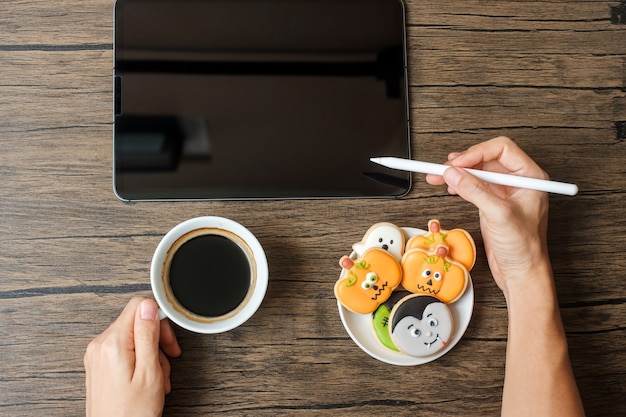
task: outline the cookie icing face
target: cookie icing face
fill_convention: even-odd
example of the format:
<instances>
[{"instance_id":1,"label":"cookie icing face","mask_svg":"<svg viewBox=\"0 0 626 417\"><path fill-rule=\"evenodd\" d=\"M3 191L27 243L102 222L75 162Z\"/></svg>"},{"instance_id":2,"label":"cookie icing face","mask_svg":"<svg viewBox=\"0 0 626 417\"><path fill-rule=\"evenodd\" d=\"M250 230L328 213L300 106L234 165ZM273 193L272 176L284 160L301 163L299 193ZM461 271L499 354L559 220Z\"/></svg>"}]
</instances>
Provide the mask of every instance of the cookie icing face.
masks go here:
<instances>
[{"instance_id":1,"label":"cookie icing face","mask_svg":"<svg viewBox=\"0 0 626 417\"><path fill-rule=\"evenodd\" d=\"M373 313L378 307L390 297L393 291L400 283L402 275L402 269L397 260L385 250L373 248L366 251L362 257L354 261L347 257L343 257L340 262L341 266L346 270L340 279L336 282L334 291L337 299L343 306L354 313L363 314Z\"/></svg>"},{"instance_id":2,"label":"cookie icing face","mask_svg":"<svg viewBox=\"0 0 626 417\"><path fill-rule=\"evenodd\" d=\"M461 297L467 286L469 279L469 274L463 265L445 257L418 249L413 249L406 252L402 260L402 268L403 272L402 285L408 291L419 294L431 295L446 303L450 303L455 301Z\"/></svg>"},{"instance_id":3,"label":"cookie icing face","mask_svg":"<svg viewBox=\"0 0 626 417\"><path fill-rule=\"evenodd\" d=\"M452 315L448 307L436 298L428 296L412 295L400 301L393 310L391 316L391 337L395 345L403 352L411 356L422 357L433 355L443 349L449 343L454 327Z\"/></svg>"},{"instance_id":4,"label":"cookie icing face","mask_svg":"<svg viewBox=\"0 0 626 417\"><path fill-rule=\"evenodd\" d=\"M378 248L386 250L396 258L400 262L405 249L405 236L403 231L398 227L391 223L382 222L375 224L368 229L362 241L355 244L352 247L359 257L367 250L373 248Z\"/></svg>"}]
</instances>

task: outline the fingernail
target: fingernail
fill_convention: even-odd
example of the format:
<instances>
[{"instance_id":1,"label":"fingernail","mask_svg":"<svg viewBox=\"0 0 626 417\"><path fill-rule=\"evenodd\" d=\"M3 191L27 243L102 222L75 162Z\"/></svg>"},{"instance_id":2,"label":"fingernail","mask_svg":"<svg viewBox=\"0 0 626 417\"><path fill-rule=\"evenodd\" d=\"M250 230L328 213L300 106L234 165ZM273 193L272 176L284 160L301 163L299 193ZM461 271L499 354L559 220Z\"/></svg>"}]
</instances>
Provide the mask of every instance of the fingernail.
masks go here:
<instances>
[{"instance_id":1,"label":"fingernail","mask_svg":"<svg viewBox=\"0 0 626 417\"><path fill-rule=\"evenodd\" d=\"M140 315L141 319L148 320L155 320L157 317L158 311L157 307L155 303L149 300L144 300L140 306Z\"/></svg>"},{"instance_id":2,"label":"fingernail","mask_svg":"<svg viewBox=\"0 0 626 417\"><path fill-rule=\"evenodd\" d=\"M444 172L444 179L448 185L455 187L457 186L460 181L462 177L462 174L459 168L451 167Z\"/></svg>"},{"instance_id":3,"label":"fingernail","mask_svg":"<svg viewBox=\"0 0 626 417\"><path fill-rule=\"evenodd\" d=\"M461 155L462 155L462 152L451 152L448 156L448 161L451 161L457 158Z\"/></svg>"}]
</instances>

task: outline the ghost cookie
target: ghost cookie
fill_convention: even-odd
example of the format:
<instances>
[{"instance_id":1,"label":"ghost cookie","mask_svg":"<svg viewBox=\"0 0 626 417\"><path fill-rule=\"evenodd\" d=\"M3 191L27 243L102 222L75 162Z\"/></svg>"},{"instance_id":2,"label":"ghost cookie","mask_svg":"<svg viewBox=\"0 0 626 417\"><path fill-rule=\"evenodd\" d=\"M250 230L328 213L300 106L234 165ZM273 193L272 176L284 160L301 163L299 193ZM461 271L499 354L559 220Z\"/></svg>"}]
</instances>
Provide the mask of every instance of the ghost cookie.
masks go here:
<instances>
[{"instance_id":1,"label":"ghost cookie","mask_svg":"<svg viewBox=\"0 0 626 417\"><path fill-rule=\"evenodd\" d=\"M415 236L408 241L406 245L406 251L413 249L421 249L425 251L435 250L438 246L446 246L448 249L448 258L460 263L469 271L471 270L474 265L476 258L476 248L474 240L468 232L462 229L445 230L441 229L439 220L429 220L428 227L429 232L423 235Z\"/></svg>"},{"instance_id":2,"label":"ghost cookie","mask_svg":"<svg viewBox=\"0 0 626 417\"><path fill-rule=\"evenodd\" d=\"M352 248L356 253L358 257L362 256L365 251L372 248L380 248L386 250L396 258L399 263L405 250L405 236L403 230L391 223L381 222L371 226L365 234L362 241L354 244Z\"/></svg>"},{"instance_id":3,"label":"ghost cookie","mask_svg":"<svg viewBox=\"0 0 626 417\"><path fill-rule=\"evenodd\" d=\"M469 282L469 274L464 265L449 258L447 247L441 246L433 252L427 252L421 249L411 249L406 252L402 260L402 286L408 291L419 294L431 295L446 303L452 303L462 296Z\"/></svg>"},{"instance_id":4,"label":"ghost cookie","mask_svg":"<svg viewBox=\"0 0 626 417\"><path fill-rule=\"evenodd\" d=\"M384 346L395 351L399 351L391 339L391 334L389 327L390 314L394 306L397 302L411 293L407 291L402 290L398 291L394 291L390 297L376 309L372 316L372 327L377 340Z\"/></svg>"},{"instance_id":5,"label":"ghost cookie","mask_svg":"<svg viewBox=\"0 0 626 417\"><path fill-rule=\"evenodd\" d=\"M334 288L335 297L344 307L354 313L361 314L371 314L385 301L390 297L393 291L400 283L402 276L402 270L398 261L387 250L372 248L365 251L363 255L355 260L345 256L341 258L340 264L344 270Z\"/></svg>"},{"instance_id":6,"label":"ghost cookie","mask_svg":"<svg viewBox=\"0 0 626 417\"><path fill-rule=\"evenodd\" d=\"M394 344L401 352L414 357L426 357L441 351L448 343L451 338L454 327L453 318L450 310L446 304L434 297L425 295L411 294L398 302L394 307L390 316L391 330L391 338Z\"/></svg>"}]
</instances>

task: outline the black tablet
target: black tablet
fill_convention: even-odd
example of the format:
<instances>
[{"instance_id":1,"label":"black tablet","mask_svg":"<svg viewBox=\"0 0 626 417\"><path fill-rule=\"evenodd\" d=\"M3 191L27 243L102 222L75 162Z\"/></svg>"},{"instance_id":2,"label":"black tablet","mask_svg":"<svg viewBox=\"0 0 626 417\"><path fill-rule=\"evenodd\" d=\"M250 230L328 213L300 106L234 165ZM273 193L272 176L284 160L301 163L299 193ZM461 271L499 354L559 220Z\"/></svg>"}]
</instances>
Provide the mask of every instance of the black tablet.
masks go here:
<instances>
[{"instance_id":1,"label":"black tablet","mask_svg":"<svg viewBox=\"0 0 626 417\"><path fill-rule=\"evenodd\" d=\"M378 197L402 196L410 189L411 174L379 167L368 160L376 156L410 157L404 11L401 0L117 0L115 9L114 70L114 191L121 200L238 199Z\"/></svg>"}]
</instances>

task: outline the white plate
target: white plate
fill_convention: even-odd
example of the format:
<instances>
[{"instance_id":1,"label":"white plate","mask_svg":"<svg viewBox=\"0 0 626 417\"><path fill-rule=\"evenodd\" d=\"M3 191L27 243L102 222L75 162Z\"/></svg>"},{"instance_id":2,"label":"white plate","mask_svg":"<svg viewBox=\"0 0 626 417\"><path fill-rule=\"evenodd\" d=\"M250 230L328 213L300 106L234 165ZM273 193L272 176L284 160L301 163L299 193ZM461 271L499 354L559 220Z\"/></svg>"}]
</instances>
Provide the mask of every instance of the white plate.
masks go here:
<instances>
[{"instance_id":1,"label":"white plate","mask_svg":"<svg viewBox=\"0 0 626 417\"><path fill-rule=\"evenodd\" d=\"M444 355L458 343L464 334L470 322L474 304L474 293L472 281L470 276L468 285L463 295L455 302L448 305L453 316L454 326L453 337L446 347L435 354L427 357L413 357L387 348L379 342L372 328L372 314L359 314L349 311L338 302L338 307L341 320L347 332L355 343L366 353L376 359L389 364L404 366L414 366L430 362ZM424 230L413 228L402 228L408 238L418 235L427 234Z\"/></svg>"}]
</instances>

